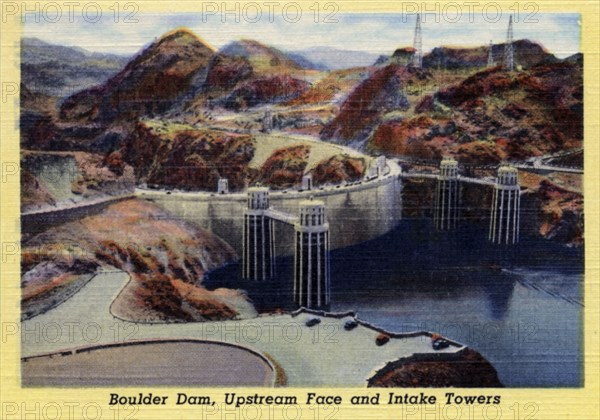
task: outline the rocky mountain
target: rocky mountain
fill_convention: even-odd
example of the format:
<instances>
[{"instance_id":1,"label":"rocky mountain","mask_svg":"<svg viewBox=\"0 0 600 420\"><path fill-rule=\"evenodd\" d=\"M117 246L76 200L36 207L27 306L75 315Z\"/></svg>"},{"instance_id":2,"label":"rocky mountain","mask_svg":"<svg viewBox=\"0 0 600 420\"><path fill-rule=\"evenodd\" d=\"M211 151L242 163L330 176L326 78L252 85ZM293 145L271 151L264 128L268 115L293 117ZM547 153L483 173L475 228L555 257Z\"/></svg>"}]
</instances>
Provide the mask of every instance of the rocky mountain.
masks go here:
<instances>
[{"instance_id":1,"label":"rocky mountain","mask_svg":"<svg viewBox=\"0 0 600 420\"><path fill-rule=\"evenodd\" d=\"M366 172L367 164L364 158L352 157L342 154L338 154L320 161L311 171L314 185L319 185L329 183L353 182L362 179Z\"/></svg>"},{"instance_id":2,"label":"rocky mountain","mask_svg":"<svg viewBox=\"0 0 600 420\"><path fill-rule=\"evenodd\" d=\"M369 136L372 130L380 121L381 116L387 112L394 110L407 110L410 106L403 88L414 79L428 78L427 72L420 69L391 64L373 72L370 76L356 87L343 103L337 116L325 126L321 133L321 138L344 143L361 142Z\"/></svg>"},{"instance_id":3,"label":"rocky mountain","mask_svg":"<svg viewBox=\"0 0 600 420\"><path fill-rule=\"evenodd\" d=\"M243 110L264 104L273 104L292 100L303 94L310 88L310 84L303 80L285 74L270 77L258 78L241 84L231 91L220 103L224 108L235 110Z\"/></svg>"},{"instance_id":4,"label":"rocky mountain","mask_svg":"<svg viewBox=\"0 0 600 420\"><path fill-rule=\"evenodd\" d=\"M249 108L266 103L275 103L294 99L309 89L310 84L304 80L306 69L301 62L296 61L281 51L252 40L244 40L231 43L222 48L211 61L202 91L192 102L196 104L203 104L207 102L212 106L221 106L225 108L237 110Z\"/></svg>"},{"instance_id":5,"label":"rocky mountain","mask_svg":"<svg viewBox=\"0 0 600 420\"><path fill-rule=\"evenodd\" d=\"M378 68L349 94L336 115L321 131L321 138L361 147L366 144L368 148L379 153L400 154L429 159L439 159L444 155L455 155L462 161L477 163L495 163L507 159L519 160L580 146L583 138L583 75L580 60L546 62L519 72L506 72L499 66L472 73L469 77L449 78L448 84L432 85L435 89L433 94L407 97L418 83L440 83L433 70L420 69L393 64Z\"/></svg>"},{"instance_id":6,"label":"rocky mountain","mask_svg":"<svg viewBox=\"0 0 600 420\"><path fill-rule=\"evenodd\" d=\"M76 47L69 47L48 43L36 38L21 38L21 81L30 91L60 98L69 96L78 91L103 83L122 69L128 61L129 57L112 54L107 54L92 52Z\"/></svg>"},{"instance_id":7,"label":"rocky mountain","mask_svg":"<svg viewBox=\"0 0 600 420\"><path fill-rule=\"evenodd\" d=\"M302 177L306 168L310 151L310 146L302 144L292 146L278 149L277 148L261 167L258 176L258 181L275 189L284 189L300 185Z\"/></svg>"},{"instance_id":8,"label":"rocky mountain","mask_svg":"<svg viewBox=\"0 0 600 420\"><path fill-rule=\"evenodd\" d=\"M251 136L208 129L199 130L184 126L155 125L149 122L138 122L134 131L123 141L123 145L119 152L125 161L134 167L137 180L154 186L195 190L215 190L219 177L228 178L230 190L238 190L244 187L246 181L251 176L248 166L254 155L254 149Z\"/></svg>"},{"instance_id":9,"label":"rocky mountain","mask_svg":"<svg viewBox=\"0 0 600 420\"><path fill-rule=\"evenodd\" d=\"M577 53L567 57L562 61L567 62L573 64L579 65L579 66L583 67L583 54L581 53Z\"/></svg>"},{"instance_id":10,"label":"rocky mountain","mask_svg":"<svg viewBox=\"0 0 600 420\"><path fill-rule=\"evenodd\" d=\"M299 186L308 164L311 151L310 144L300 143L263 150L260 140L249 134L242 134L207 128L198 129L188 125L162 123L155 120L139 121L132 133L122 141L120 148L107 156L104 165L109 166L114 163L133 166L137 182L146 184L152 187L171 189L215 191L219 178L228 178L230 191L240 191L246 186L258 182L273 189L284 189ZM356 178L364 173L365 163L360 159L334 154L335 148L328 152L320 151L324 159L315 166L315 178L314 185L337 182ZM265 155L265 160L255 164L252 159L261 154ZM329 161L333 166L329 172L326 166Z\"/></svg>"},{"instance_id":11,"label":"rocky mountain","mask_svg":"<svg viewBox=\"0 0 600 420\"><path fill-rule=\"evenodd\" d=\"M435 48L423 56L423 67L432 69L437 68L448 70L476 68L482 68L487 66L489 50L489 45L474 47L461 47L441 46ZM514 58L515 64L525 69L544 63L551 63L561 61L547 51L539 44L525 39L513 41ZM405 65L409 64L414 50L410 47L398 48L390 57L382 56L374 64L383 65L393 63ZM491 45L494 63L499 64L503 62L505 43Z\"/></svg>"},{"instance_id":12,"label":"rocky mountain","mask_svg":"<svg viewBox=\"0 0 600 420\"><path fill-rule=\"evenodd\" d=\"M313 70L326 71L330 69L322 63L315 63L310 60L300 53L292 52L287 52L287 56L296 63L303 68Z\"/></svg>"},{"instance_id":13,"label":"rocky mountain","mask_svg":"<svg viewBox=\"0 0 600 420\"><path fill-rule=\"evenodd\" d=\"M380 55L368 52L339 49L323 46L316 47L294 51L288 54L294 56L300 56L317 66L317 69L326 70L338 70L356 67L364 67L373 65Z\"/></svg>"},{"instance_id":14,"label":"rocky mountain","mask_svg":"<svg viewBox=\"0 0 600 420\"><path fill-rule=\"evenodd\" d=\"M216 52L192 33L181 28L156 39L104 83L57 102L55 96L32 90L24 83L21 90L21 145L30 149L92 152L103 167L118 169L122 164L133 167L136 181L166 188L214 190L219 176L229 178L231 190L241 190L246 184L258 181L282 189L298 184L304 172L312 171L316 184L357 179L364 173L365 163L344 157L320 156L317 167L306 163L315 157L307 147L272 144L267 155L258 142L265 105L272 105L274 130L319 135L321 139L387 155L402 155L435 160L452 155L464 163L487 164L523 159L581 147L583 135L583 55L577 54L560 61L537 43L521 40L514 43L517 71L505 72L500 65L487 69L488 46L473 48L438 47L424 57L424 69L411 68L412 48L398 48L391 57L378 60L378 64L341 70L321 71L316 56L303 55L307 60L251 40L233 42ZM577 243L581 212L579 193L568 181L556 181L557 188L548 188L541 180L529 187L546 213L542 235ZM52 196L26 174L24 189L31 200L51 205ZM23 52L33 66L47 61L42 44L33 43L40 53ZM73 48L56 51L56 57L84 57L91 54ZM504 44L491 46L495 62L501 63ZM345 67L350 65L341 53L334 61ZM330 49L317 48L310 51L330 53ZM572 215L574 223L559 224ZM85 195L91 189L77 186ZM559 202L568 198L570 205ZM254 162L257 155L263 163Z\"/></svg>"},{"instance_id":15,"label":"rocky mountain","mask_svg":"<svg viewBox=\"0 0 600 420\"><path fill-rule=\"evenodd\" d=\"M219 51L219 54L230 57L242 57L248 59L251 63L256 72L266 71L270 71L274 68L281 67L284 69L294 69L298 70L306 68L299 63L289 57L285 52L273 47L265 45L257 41L244 39L246 40L235 41L228 44Z\"/></svg>"},{"instance_id":16,"label":"rocky mountain","mask_svg":"<svg viewBox=\"0 0 600 420\"><path fill-rule=\"evenodd\" d=\"M310 89L288 103L290 105L323 104L341 104L354 89L370 75L369 68L352 68L343 70L334 70L329 72L323 77L311 85Z\"/></svg>"},{"instance_id":17,"label":"rocky mountain","mask_svg":"<svg viewBox=\"0 0 600 420\"><path fill-rule=\"evenodd\" d=\"M161 113L167 110L183 95L187 92L198 79L198 74L205 71L214 54L214 50L187 29L179 29L166 34L147 47L128 63L124 69L102 85L82 91L66 99L60 110L60 117L65 120L107 124L116 120L128 120L144 115Z\"/></svg>"},{"instance_id":18,"label":"rocky mountain","mask_svg":"<svg viewBox=\"0 0 600 420\"><path fill-rule=\"evenodd\" d=\"M22 151L20 163L21 171L21 211L37 210L57 204L61 205L120 194L127 194L132 192L135 186L135 180L132 167L124 163L122 159L116 154L107 157L97 154L82 152L40 152Z\"/></svg>"},{"instance_id":19,"label":"rocky mountain","mask_svg":"<svg viewBox=\"0 0 600 420\"><path fill-rule=\"evenodd\" d=\"M423 57L423 67L437 67L453 69L455 68L484 67L487 65L489 50L489 46L482 46L471 48L463 48L441 47L435 48L428 54ZM555 56L544 49L541 45L531 41L524 39L515 41L513 45L515 65L527 69L542 63L550 63L559 61ZM492 52L494 63L499 64L503 63L503 57L506 44L492 44Z\"/></svg>"},{"instance_id":20,"label":"rocky mountain","mask_svg":"<svg viewBox=\"0 0 600 420\"><path fill-rule=\"evenodd\" d=\"M20 121L21 143L22 147L39 149L50 148L54 148L58 139L58 131L54 123L56 115L56 97L47 95L40 92L33 92L23 83L20 84Z\"/></svg>"},{"instance_id":21,"label":"rocky mountain","mask_svg":"<svg viewBox=\"0 0 600 420\"><path fill-rule=\"evenodd\" d=\"M454 155L463 162L482 163L496 163L502 160L520 160L581 146L583 138L583 75L580 67L571 63L560 63L541 65L526 71L509 73L498 67L481 71L459 83L442 89L434 95L424 97L416 107L417 117L398 119L383 122L376 130L369 142L372 147L382 152L398 154L409 154L416 157L437 159L444 155Z\"/></svg>"}]
</instances>

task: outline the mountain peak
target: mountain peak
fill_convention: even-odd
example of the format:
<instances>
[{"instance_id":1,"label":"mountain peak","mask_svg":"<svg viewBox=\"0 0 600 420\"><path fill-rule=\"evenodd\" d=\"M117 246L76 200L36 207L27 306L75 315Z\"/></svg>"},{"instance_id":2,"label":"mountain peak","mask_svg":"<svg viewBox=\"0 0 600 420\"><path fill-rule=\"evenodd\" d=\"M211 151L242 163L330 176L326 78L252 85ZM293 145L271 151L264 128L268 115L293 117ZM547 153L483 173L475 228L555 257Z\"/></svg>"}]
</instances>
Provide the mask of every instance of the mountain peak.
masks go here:
<instances>
[{"instance_id":1,"label":"mountain peak","mask_svg":"<svg viewBox=\"0 0 600 420\"><path fill-rule=\"evenodd\" d=\"M177 99L195 87L196 76L206 69L214 55L214 50L201 40L197 35L185 28L177 28L156 39L129 62L124 69L99 87L82 91L68 98L61 106L61 117L68 120L80 119L97 122L108 123L118 119L124 120L138 117L144 115L164 112L177 101Z\"/></svg>"},{"instance_id":2,"label":"mountain peak","mask_svg":"<svg viewBox=\"0 0 600 420\"><path fill-rule=\"evenodd\" d=\"M180 45L178 46L193 45L202 46L214 52L214 48L189 29L184 27L180 27L168 32L164 34L155 41L153 45L158 46L167 45L170 47L174 46L173 44Z\"/></svg>"},{"instance_id":3,"label":"mountain peak","mask_svg":"<svg viewBox=\"0 0 600 420\"><path fill-rule=\"evenodd\" d=\"M272 70L273 67L280 67L295 70L303 69L303 65L295 60L286 53L274 47L267 45L255 40L247 39L240 40L231 42L223 47L219 52L221 55L232 57L241 57L248 60L252 63L254 70L259 72L263 69Z\"/></svg>"},{"instance_id":4,"label":"mountain peak","mask_svg":"<svg viewBox=\"0 0 600 420\"><path fill-rule=\"evenodd\" d=\"M249 39L240 39L242 40L233 41L224 46L220 51L220 52L225 55L246 57L247 58L254 55L272 55L278 53L279 51L272 47L263 44L258 41Z\"/></svg>"}]
</instances>

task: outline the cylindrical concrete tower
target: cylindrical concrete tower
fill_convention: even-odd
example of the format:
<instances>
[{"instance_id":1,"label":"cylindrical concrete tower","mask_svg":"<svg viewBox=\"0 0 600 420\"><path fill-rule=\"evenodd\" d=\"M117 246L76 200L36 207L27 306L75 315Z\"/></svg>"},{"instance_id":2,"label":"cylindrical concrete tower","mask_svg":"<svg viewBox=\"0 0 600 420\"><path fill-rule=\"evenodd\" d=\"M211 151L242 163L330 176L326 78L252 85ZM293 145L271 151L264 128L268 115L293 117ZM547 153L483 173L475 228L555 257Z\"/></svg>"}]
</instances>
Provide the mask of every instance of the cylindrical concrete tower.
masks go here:
<instances>
[{"instance_id":1,"label":"cylindrical concrete tower","mask_svg":"<svg viewBox=\"0 0 600 420\"><path fill-rule=\"evenodd\" d=\"M435 200L434 217L434 221L437 229L442 230L448 230L456 227L459 217L459 197L458 162L451 158L445 158L441 161L440 168L440 172L437 183Z\"/></svg>"},{"instance_id":2,"label":"cylindrical concrete tower","mask_svg":"<svg viewBox=\"0 0 600 420\"><path fill-rule=\"evenodd\" d=\"M313 179L312 174L307 174L302 177L302 183L301 187L303 191L305 191L312 190L313 186Z\"/></svg>"},{"instance_id":3,"label":"cylindrical concrete tower","mask_svg":"<svg viewBox=\"0 0 600 420\"><path fill-rule=\"evenodd\" d=\"M294 300L296 304L309 308L326 308L330 302L330 264L329 251L330 247L329 226L327 221L324 202L311 199L300 202L300 212L299 219L295 226L295 253L294 276Z\"/></svg>"},{"instance_id":4,"label":"cylindrical concrete tower","mask_svg":"<svg viewBox=\"0 0 600 420\"><path fill-rule=\"evenodd\" d=\"M496 183L494 187L494 191L492 203L489 234L489 240L498 244L516 244L519 239L520 201L520 187L518 183L518 170L510 166L501 166L498 171Z\"/></svg>"},{"instance_id":5,"label":"cylindrical concrete tower","mask_svg":"<svg viewBox=\"0 0 600 420\"><path fill-rule=\"evenodd\" d=\"M386 156L382 155L381 155L376 158L377 175L379 177L383 177L385 173L387 162Z\"/></svg>"},{"instance_id":6,"label":"cylindrical concrete tower","mask_svg":"<svg viewBox=\"0 0 600 420\"><path fill-rule=\"evenodd\" d=\"M219 178L217 188L217 193L220 194L228 194L229 192L228 179L224 178Z\"/></svg>"},{"instance_id":7,"label":"cylindrical concrete tower","mask_svg":"<svg viewBox=\"0 0 600 420\"><path fill-rule=\"evenodd\" d=\"M273 116L272 112L270 108L267 108L264 113L262 121L262 131L268 133L273 129Z\"/></svg>"},{"instance_id":8,"label":"cylindrical concrete tower","mask_svg":"<svg viewBox=\"0 0 600 420\"><path fill-rule=\"evenodd\" d=\"M275 274L275 257L274 224L273 220L265 215L265 211L269 209L269 192L268 188L260 187L253 187L248 189L248 206L244 214L243 257L243 278L255 280L266 280L272 278Z\"/></svg>"}]
</instances>

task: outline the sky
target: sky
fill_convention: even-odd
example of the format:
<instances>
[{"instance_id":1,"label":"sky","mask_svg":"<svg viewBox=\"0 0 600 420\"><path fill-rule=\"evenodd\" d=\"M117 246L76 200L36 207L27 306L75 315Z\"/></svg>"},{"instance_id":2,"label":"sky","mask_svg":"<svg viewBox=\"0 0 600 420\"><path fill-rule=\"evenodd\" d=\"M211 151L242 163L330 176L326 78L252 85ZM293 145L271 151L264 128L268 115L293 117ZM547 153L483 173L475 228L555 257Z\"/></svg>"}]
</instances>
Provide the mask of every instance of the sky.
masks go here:
<instances>
[{"instance_id":1,"label":"sky","mask_svg":"<svg viewBox=\"0 0 600 420\"><path fill-rule=\"evenodd\" d=\"M66 13L56 22L37 16L27 14L22 36L35 37L47 42L68 46L75 46L98 52L132 55L166 32L179 27L187 27L210 45L217 49L232 41L240 39L251 39L289 51L299 50L319 46L384 54L390 54L398 47L413 45L416 14L337 13L330 19L338 22L324 22L327 14L322 9L316 24L314 11L303 10L301 17L292 10L284 17L282 12L270 14L268 9L261 10L261 15L256 14L254 10L239 11L240 18L238 23L235 15L224 15L217 11L213 14L191 13L156 14L136 13L132 19L138 22L126 22L126 13L121 12L116 23L112 12L105 10L101 17L86 19L76 12L71 20ZM422 18L422 30L423 48L426 53L436 46L474 46L505 42L509 13L485 19L481 13L470 14L466 11L459 17L455 14L425 14ZM549 51L561 58L580 52L580 14L536 14L532 17L522 13L514 18L514 40L526 38L540 43Z\"/></svg>"}]
</instances>

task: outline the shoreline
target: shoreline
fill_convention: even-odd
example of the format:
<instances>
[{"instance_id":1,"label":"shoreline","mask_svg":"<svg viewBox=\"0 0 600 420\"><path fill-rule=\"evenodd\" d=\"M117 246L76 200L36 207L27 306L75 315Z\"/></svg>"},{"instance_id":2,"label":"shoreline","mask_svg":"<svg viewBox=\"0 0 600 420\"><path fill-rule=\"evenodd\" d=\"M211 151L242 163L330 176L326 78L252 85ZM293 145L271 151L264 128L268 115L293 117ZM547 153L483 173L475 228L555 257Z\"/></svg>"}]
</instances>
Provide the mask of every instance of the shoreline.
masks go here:
<instances>
[{"instance_id":1,"label":"shoreline","mask_svg":"<svg viewBox=\"0 0 600 420\"><path fill-rule=\"evenodd\" d=\"M77 294L52 310L23 323L23 331L32 329L31 323L45 324L51 322L61 325L79 319L77 312L83 311L88 314L88 322L96 324L105 331L130 332L121 336L107 334L100 336L94 346L114 345L119 342L123 345L140 340L181 339L206 340L243 346L262 354L267 353L279 364L286 374L289 386L324 386L337 384L343 386L364 385L373 368L402 357L425 352L432 352L430 334L404 334L401 338L391 337L388 343L378 347L374 341L379 332L361 324L352 331L343 331L344 322L352 318L343 314L328 316L313 315L303 310L297 311L294 317L290 314L272 315L243 320L176 323L133 323L120 320L110 313L110 305L118 293L130 280L124 272L100 273ZM54 353L69 352L74 348L84 347L89 344L82 335L64 336L52 343L37 339L31 335L24 334L23 339L23 358ZM368 361L362 358L357 371L341 373L348 361L360 356L357 349L371 349ZM322 320L317 327L305 326L306 320L317 316ZM464 348L451 345L439 353L452 353ZM103 303L96 300L99 290L103 290L108 302ZM89 305L89 299L94 299L94 305Z\"/></svg>"}]
</instances>

